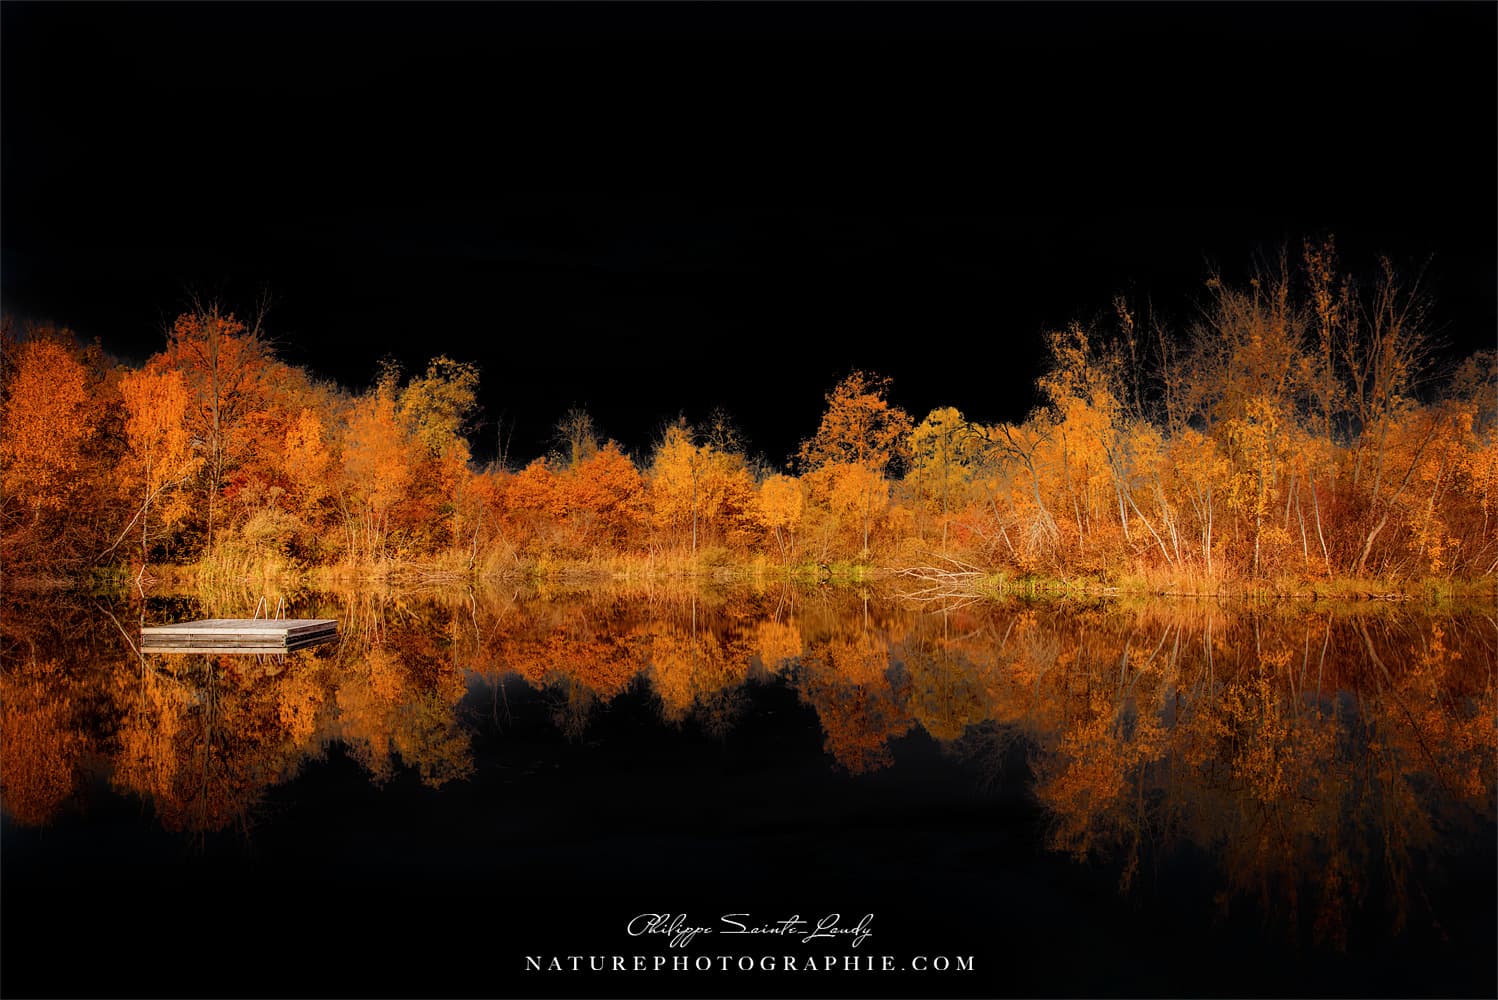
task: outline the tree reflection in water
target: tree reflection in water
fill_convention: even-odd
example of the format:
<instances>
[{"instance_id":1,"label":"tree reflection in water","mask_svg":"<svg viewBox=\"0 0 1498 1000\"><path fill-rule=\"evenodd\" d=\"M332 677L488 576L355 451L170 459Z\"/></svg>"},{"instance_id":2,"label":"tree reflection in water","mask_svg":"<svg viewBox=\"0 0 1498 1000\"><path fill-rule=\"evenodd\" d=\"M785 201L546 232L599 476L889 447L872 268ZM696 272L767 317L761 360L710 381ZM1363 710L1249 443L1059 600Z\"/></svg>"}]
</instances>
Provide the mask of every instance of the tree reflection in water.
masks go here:
<instances>
[{"instance_id":1,"label":"tree reflection in water","mask_svg":"<svg viewBox=\"0 0 1498 1000\"><path fill-rule=\"evenodd\" d=\"M0 700L4 809L14 823L41 826L68 809L92 774L150 805L163 828L197 834L251 829L265 794L341 745L378 786L406 769L434 789L473 774L476 728L500 720L515 679L545 694L555 726L567 740L583 742L598 712L629 691L649 692L664 727L696 726L717 739L755 723L749 711L757 685L787 685L816 718L831 765L853 776L899 764L899 738L921 732L978 775L999 775L1023 746L1034 797L1046 810L1048 846L1079 858L1115 861L1124 892L1152 865L1185 846L1217 858L1220 908L1252 904L1290 932L1308 926L1319 944L1345 946L1349 913L1373 901L1386 909L1390 930L1430 917L1416 861L1468 842L1494 814L1498 721L1494 666L1498 632L1489 609L1437 612L1390 604L1012 603L929 612L885 595L825 588L709 591L659 588L504 594L459 592L300 594L296 611L340 619L340 641L279 656L141 654L91 606L74 607L62 596L22 599L5 621ZM180 603L154 610L183 617L217 613L210 604ZM472 710L473 685L492 688L492 705Z\"/></svg>"}]
</instances>

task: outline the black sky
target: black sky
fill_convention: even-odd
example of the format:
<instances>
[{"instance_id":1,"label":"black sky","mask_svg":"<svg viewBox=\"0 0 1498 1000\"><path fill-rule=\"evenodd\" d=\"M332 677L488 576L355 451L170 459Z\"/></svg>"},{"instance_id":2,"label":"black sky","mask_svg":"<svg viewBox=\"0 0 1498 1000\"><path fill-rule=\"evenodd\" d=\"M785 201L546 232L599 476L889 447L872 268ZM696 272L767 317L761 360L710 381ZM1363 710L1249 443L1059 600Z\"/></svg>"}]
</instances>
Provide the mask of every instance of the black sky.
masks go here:
<instances>
[{"instance_id":1,"label":"black sky","mask_svg":"<svg viewBox=\"0 0 1498 1000\"><path fill-rule=\"evenodd\" d=\"M606 432L642 449L665 418L727 406L760 449L777 461L814 429L824 390L855 365L892 374L896 398L917 415L947 402L980 419L1017 418L1028 408L1042 329L1102 314L1116 292L1151 300L1176 325L1187 321L1210 265L1240 277L1255 254L1332 230L1352 265L1383 252L1415 269L1428 259L1444 337L1461 351L1494 344L1498 143L1493 5L805 5L92 5L7 3L0 7L0 292L9 311L62 322L136 361L161 346L163 324L196 291L244 308L267 286L277 303L269 319L283 356L353 388L366 386L386 353L414 368L441 352L482 365L486 455L501 417L522 460L544 450L549 427L570 404L587 405Z\"/></svg>"}]
</instances>

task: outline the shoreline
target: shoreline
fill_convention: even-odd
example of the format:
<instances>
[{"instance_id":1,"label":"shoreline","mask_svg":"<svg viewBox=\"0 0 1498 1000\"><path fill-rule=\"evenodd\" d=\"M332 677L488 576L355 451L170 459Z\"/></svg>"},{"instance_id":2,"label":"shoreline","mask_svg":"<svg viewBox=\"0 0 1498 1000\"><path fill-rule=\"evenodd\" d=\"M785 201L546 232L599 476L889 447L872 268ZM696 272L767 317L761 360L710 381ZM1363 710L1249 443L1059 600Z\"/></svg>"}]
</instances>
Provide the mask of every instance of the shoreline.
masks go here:
<instances>
[{"instance_id":1,"label":"shoreline","mask_svg":"<svg viewBox=\"0 0 1498 1000\"><path fill-rule=\"evenodd\" d=\"M307 589L328 590L354 587L428 588L520 585L596 587L667 584L726 586L777 584L824 586L910 585L899 596L930 603L979 600L1154 599L1232 602L1387 603L1428 605L1469 604L1498 607L1498 576L1467 580L1430 579L1399 581L1372 578L1150 579L1134 575L1057 577L970 568L951 570L928 565L898 566L851 562L782 564L763 559L735 560L717 553L707 557L655 556L576 560L542 559L521 563L497 573L424 562L391 562L375 566L291 567L281 563L227 576L206 563L149 565L142 579L146 592L175 593L209 590L251 590L268 593ZM82 590L110 592L134 589L140 567L110 567L83 573L0 574L0 592L35 593Z\"/></svg>"}]
</instances>

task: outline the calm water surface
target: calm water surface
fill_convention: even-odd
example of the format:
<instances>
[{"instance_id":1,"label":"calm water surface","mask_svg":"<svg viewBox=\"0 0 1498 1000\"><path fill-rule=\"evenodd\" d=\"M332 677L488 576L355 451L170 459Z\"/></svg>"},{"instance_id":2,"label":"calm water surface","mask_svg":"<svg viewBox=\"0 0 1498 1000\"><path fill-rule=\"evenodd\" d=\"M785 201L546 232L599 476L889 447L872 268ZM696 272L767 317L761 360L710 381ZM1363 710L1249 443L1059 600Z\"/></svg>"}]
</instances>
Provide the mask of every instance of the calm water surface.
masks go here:
<instances>
[{"instance_id":1,"label":"calm water surface","mask_svg":"<svg viewBox=\"0 0 1498 1000\"><path fill-rule=\"evenodd\" d=\"M1403 605L1015 604L936 609L877 592L825 589L705 592L701 591L297 594L291 614L340 619L340 641L281 656L136 654L139 624L245 614L255 598L115 600L64 595L7 595L4 622L0 988L6 995L185 996L1041 995L1492 996L1498 989L1495 824L1498 623L1491 608L1433 614Z\"/></svg>"}]
</instances>

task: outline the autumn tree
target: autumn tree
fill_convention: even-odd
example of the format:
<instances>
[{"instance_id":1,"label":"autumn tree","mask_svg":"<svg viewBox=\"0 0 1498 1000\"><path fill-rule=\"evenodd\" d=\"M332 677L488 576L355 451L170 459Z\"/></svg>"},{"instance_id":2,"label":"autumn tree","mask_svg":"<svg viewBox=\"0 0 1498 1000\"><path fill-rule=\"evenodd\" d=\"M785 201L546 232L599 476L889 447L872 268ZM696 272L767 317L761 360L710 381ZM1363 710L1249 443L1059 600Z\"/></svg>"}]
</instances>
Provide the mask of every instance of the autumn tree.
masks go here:
<instances>
[{"instance_id":1,"label":"autumn tree","mask_svg":"<svg viewBox=\"0 0 1498 1000\"><path fill-rule=\"evenodd\" d=\"M1359 310L1362 335L1347 339L1343 355L1349 375L1352 410L1358 429L1353 468L1353 488L1368 479L1369 523L1356 567L1358 574L1364 573L1373 546L1405 491L1419 455L1402 462L1392 454L1391 443L1408 423L1403 417L1413 388L1429 359L1430 341L1427 325L1430 302L1418 279L1405 281L1387 258L1383 258L1375 285Z\"/></svg>"},{"instance_id":2,"label":"autumn tree","mask_svg":"<svg viewBox=\"0 0 1498 1000\"><path fill-rule=\"evenodd\" d=\"M1305 240L1303 251L1303 267L1310 295L1310 311L1314 336L1314 350L1308 386L1314 412L1319 414L1321 435L1328 444L1333 444L1347 400L1341 373L1348 338L1356 328L1356 305L1352 281L1340 274L1334 235L1319 241Z\"/></svg>"},{"instance_id":3,"label":"autumn tree","mask_svg":"<svg viewBox=\"0 0 1498 1000\"><path fill-rule=\"evenodd\" d=\"M412 377L399 391L397 406L399 418L422 456L427 476L423 476L441 499L437 503L439 517L448 521L447 533L450 544L457 548L465 536L464 522L466 487L471 477L468 467L470 448L466 437L477 409L478 370L475 365L440 356L430 362L424 374ZM476 530L472 511L467 511L469 528Z\"/></svg>"},{"instance_id":4,"label":"autumn tree","mask_svg":"<svg viewBox=\"0 0 1498 1000\"><path fill-rule=\"evenodd\" d=\"M801 483L795 478L781 474L776 474L766 478L760 485L755 510L760 523L774 535L783 560L788 560L794 549L796 531L801 523L804 501Z\"/></svg>"},{"instance_id":5,"label":"autumn tree","mask_svg":"<svg viewBox=\"0 0 1498 1000\"><path fill-rule=\"evenodd\" d=\"M5 430L0 435L0 485L4 486L0 510L13 505L28 510L33 520L64 505L72 491L71 478L83 461L82 451L97 418L89 406L88 373L55 331L45 330L20 343L5 342L3 396L0 408Z\"/></svg>"},{"instance_id":6,"label":"autumn tree","mask_svg":"<svg viewBox=\"0 0 1498 1000\"><path fill-rule=\"evenodd\" d=\"M570 471L556 477L550 496L550 509L555 516L572 524L579 543L597 543L617 550L625 545L643 512L645 488L642 476L615 442L609 441Z\"/></svg>"},{"instance_id":7,"label":"autumn tree","mask_svg":"<svg viewBox=\"0 0 1498 1000\"><path fill-rule=\"evenodd\" d=\"M1053 434L1048 420L1043 415L1019 425L999 424L982 427L985 443L979 480L987 494L997 527L1010 553L1023 563L1028 563L1054 550L1061 536L1060 528L1045 499L1045 484L1038 461ZM1012 520L1020 537L1012 540L1005 522ZM1000 509L1001 496L1004 510Z\"/></svg>"},{"instance_id":8,"label":"autumn tree","mask_svg":"<svg viewBox=\"0 0 1498 1000\"><path fill-rule=\"evenodd\" d=\"M254 442L243 431L246 420L263 404L271 387L268 383L271 355L257 322L250 327L214 303L178 316L168 331L167 362L183 374L191 399L190 419L194 437L204 444L207 547L212 549L225 472L241 461Z\"/></svg>"},{"instance_id":9,"label":"autumn tree","mask_svg":"<svg viewBox=\"0 0 1498 1000\"><path fill-rule=\"evenodd\" d=\"M838 536L852 536L843 543L850 548L856 545L865 558L870 553L873 527L889 509L891 500L889 482L876 470L858 462L832 462L802 477L808 499L824 521L822 560L827 558L827 543Z\"/></svg>"},{"instance_id":10,"label":"autumn tree","mask_svg":"<svg viewBox=\"0 0 1498 1000\"><path fill-rule=\"evenodd\" d=\"M570 409L558 424L549 456L518 471L474 469L470 444L479 402L476 366L440 356L408 378L388 365L371 391L356 396L275 359L260 328L216 306L198 306L173 321L165 349L134 371L60 330L0 328L0 557L9 567L116 560L139 544L141 558L203 556L203 570L346 560L356 563L420 562L422 573L548 571L555 561L673 550L715 561L723 549L796 558L920 559L934 519L941 522L941 563L1110 579L1126 574L1176 591L1248 577L1483 577L1498 573L1498 384L1491 354L1470 359L1444 387L1432 382L1431 304L1422 285L1381 260L1371 281L1353 280L1330 236L1260 266L1242 281L1211 275L1195 322L1173 335L1151 311L1143 321L1119 298L1116 325L1071 323L1044 334L1048 360L1036 383L1038 406L1020 421L979 425L953 406L934 407L918 425L889 399L889 379L856 370L830 390L817 430L799 446L796 477L766 467L723 411L665 428L650 455L636 458L604 439L586 410Z\"/></svg>"},{"instance_id":11,"label":"autumn tree","mask_svg":"<svg viewBox=\"0 0 1498 1000\"><path fill-rule=\"evenodd\" d=\"M443 457L454 456L465 462L471 454L466 437L476 410L479 373L475 365L439 356L430 361L424 374L409 379L399 393L400 414L415 438L432 456Z\"/></svg>"},{"instance_id":12,"label":"autumn tree","mask_svg":"<svg viewBox=\"0 0 1498 1000\"><path fill-rule=\"evenodd\" d=\"M961 493L971 474L971 466L979 441L972 427L959 410L952 406L933 409L911 433L909 445L911 476L925 501L945 516L961 501Z\"/></svg>"},{"instance_id":13,"label":"autumn tree","mask_svg":"<svg viewBox=\"0 0 1498 1000\"><path fill-rule=\"evenodd\" d=\"M555 504L554 495L557 489L557 475L544 459L537 459L515 474L498 477L497 488L499 492L498 517L502 519L505 531L513 533L517 545L529 546L533 552L543 546L545 538L555 535L559 526L552 514Z\"/></svg>"},{"instance_id":14,"label":"autumn tree","mask_svg":"<svg viewBox=\"0 0 1498 1000\"><path fill-rule=\"evenodd\" d=\"M814 436L802 443L798 456L805 468L814 469L836 462L858 463L881 474L899 470L908 454L908 437L912 429L910 417L905 411L889 402L888 393L891 383L889 378L855 370L826 395L827 409Z\"/></svg>"},{"instance_id":15,"label":"autumn tree","mask_svg":"<svg viewBox=\"0 0 1498 1000\"><path fill-rule=\"evenodd\" d=\"M125 428L130 448L130 467L138 484L139 507L120 535L120 540L139 524L142 562L148 561L150 537L149 526L152 504L158 504L157 516L164 530L181 521L186 513L186 497L182 488L203 464L203 458L195 451L188 429L190 397L182 372L176 369L148 370L128 373L121 382L121 393L127 415Z\"/></svg>"},{"instance_id":16,"label":"autumn tree","mask_svg":"<svg viewBox=\"0 0 1498 1000\"><path fill-rule=\"evenodd\" d=\"M856 466L870 474L858 475L848 472L832 476L827 495L846 499L856 491L863 550L867 556L873 516L887 492L879 487L885 475L902 469L907 459L912 423L907 412L887 400L891 379L855 370L826 395L827 409L814 436L803 442L799 452L800 463L809 472L825 471L835 466Z\"/></svg>"},{"instance_id":17,"label":"autumn tree","mask_svg":"<svg viewBox=\"0 0 1498 1000\"><path fill-rule=\"evenodd\" d=\"M111 530L118 490L111 477L118 450L114 435L118 419L118 401L98 347L77 345L70 331L48 326L26 326L19 331L11 320L0 321L0 561L13 570L25 565L78 566L95 556Z\"/></svg>"},{"instance_id":18,"label":"autumn tree","mask_svg":"<svg viewBox=\"0 0 1498 1000\"><path fill-rule=\"evenodd\" d=\"M931 411L911 433L909 441L910 462L907 480L914 488L919 506L940 515L943 545L947 542L951 515L968 504L967 492L974 476L984 444L983 435L954 407L940 407Z\"/></svg>"},{"instance_id":19,"label":"autumn tree","mask_svg":"<svg viewBox=\"0 0 1498 1000\"><path fill-rule=\"evenodd\" d=\"M755 493L754 485L741 454L724 450L710 441L699 443L697 430L682 418L667 427L655 451L650 470L650 501L657 528L688 540L691 552L697 553L700 538L710 532L715 539L748 523ZM718 435L719 442L732 446L732 437Z\"/></svg>"},{"instance_id":20,"label":"autumn tree","mask_svg":"<svg viewBox=\"0 0 1498 1000\"><path fill-rule=\"evenodd\" d=\"M591 415L582 407L571 407L554 427L553 439L557 444L562 465L567 468L575 468L597 452L601 444L599 433Z\"/></svg>"},{"instance_id":21,"label":"autumn tree","mask_svg":"<svg viewBox=\"0 0 1498 1000\"><path fill-rule=\"evenodd\" d=\"M695 440L695 430L682 418L667 427L657 447L652 465L651 486L653 514L658 526L678 530L684 525L690 525L690 551L696 554L701 506L699 498L706 458Z\"/></svg>"},{"instance_id":22,"label":"autumn tree","mask_svg":"<svg viewBox=\"0 0 1498 1000\"><path fill-rule=\"evenodd\" d=\"M1303 392L1307 367L1303 351L1307 326L1307 313L1293 293L1292 280L1287 260L1282 256L1273 267L1259 269L1242 288L1215 274L1206 283L1211 298L1202 320L1192 328L1192 353L1189 361L1190 407L1209 431L1225 420L1243 416L1251 406L1288 416Z\"/></svg>"},{"instance_id":23,"label":"autumn tree","mask_svg":"<svg viewBox=\"0 0 1498 1000\"><path fill-rule=\"evenodd\" d=\"M348 534L348 551L372 563L386 558L392 512L406 497L413 473L414 448L406 425L400 418L395 377L388 372L366 397L358 401L349 417L343 448L345 474L348 487L341 500Z\"/></svg>"},{"instance_id":24,"label":"autumn tree","mask_svg":"<svg viewBox=\"0 0 1498 1000\"><path fill-rule=\"evenodd\" d=\"M315 518L324 504L335 494L336 486L332 481L335 464L334 444L330 430L321 414L311 408L303 407L291 422L285 433L282 449L282 474L290 485L293 502L305 518Z\"/></svg>"}]
</instances>

